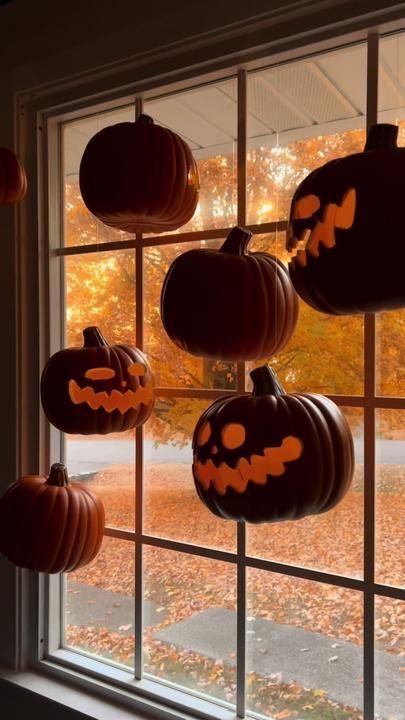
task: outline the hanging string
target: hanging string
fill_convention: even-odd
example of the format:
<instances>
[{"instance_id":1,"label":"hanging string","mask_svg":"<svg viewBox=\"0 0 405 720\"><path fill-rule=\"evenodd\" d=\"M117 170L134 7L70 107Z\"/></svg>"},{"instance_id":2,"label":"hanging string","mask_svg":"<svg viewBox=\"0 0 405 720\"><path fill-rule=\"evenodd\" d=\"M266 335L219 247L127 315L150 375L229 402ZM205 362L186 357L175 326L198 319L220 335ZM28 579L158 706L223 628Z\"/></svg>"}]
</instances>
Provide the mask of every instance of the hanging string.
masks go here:
<instances>
[{"instance_id":1,"label":"hanging string","mask_svg":"<svg viewBox=\"0 0 405 720\"><path fill-rule=\"evenodd\" d=\"M400 46L399 35L398 33L395 38L396 42L395 77L396 109L396 115L394 120L394 124L398 126L398 132L400 132L400 110L402 103L402 96L400 88L399 65Z\"/></svg>"},{"instance_id":2,"label":"hanging string","mask_svg":"<svg viewBox=\"0 0 405 720\"><path fill-rule=\"evenodd\" d=\"M275 204L276 227L275 234L275 245L276 253L275 251L276 263L275 292L275 333L276 343L278 344L279 340L278 335L278 285L279 279L278 274L279 270L278 263L278 233L279 211L279 186L277 181L276 185ZM279 158L279 132L277 124L276 137L277 158Z\"/></svg>"}]
</instances>

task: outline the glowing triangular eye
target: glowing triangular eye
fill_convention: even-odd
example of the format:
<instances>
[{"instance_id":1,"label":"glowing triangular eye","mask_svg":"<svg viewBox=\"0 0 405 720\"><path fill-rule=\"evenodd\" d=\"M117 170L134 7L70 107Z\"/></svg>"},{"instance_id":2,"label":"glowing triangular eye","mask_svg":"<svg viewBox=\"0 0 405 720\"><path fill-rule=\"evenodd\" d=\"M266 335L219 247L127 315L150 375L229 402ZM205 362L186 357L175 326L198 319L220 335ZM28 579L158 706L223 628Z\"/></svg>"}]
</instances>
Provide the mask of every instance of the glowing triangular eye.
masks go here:
<instances>
[{"instance_id":1,"label":"glowing triangular eye","mask_svg":"<svg viewBox=\"0 0 405 720\"><path fill-rule=\"evenodd\" d=\"M241 424L235 423L228 423L222 430L221 436L222 442L225 448L230 449L234 449L241 446L245 442L246 434L245 428Z\"/></svg>"},{"instance_id":2,"label":"glowing triangular eye","mask_svg":"<svg viewBox=\"0 0 405 720\"><path fill-rule=\"evenodd\" d=\"M93 380L105 380L113 378L115 376L115 372L113 369L104 367L99 367L97 368L91 368L85 372L85 378Z\"/></svg>"},{"instance_id":3,"label":"glowing triangular eye","mask_svg":"<svg viewBox=\"0 0 405 720\"><path fill-rule=\"evenodd\" d=\"M211 427L209 422L204 422L200 429L197 442L198 446L201 446L206 444L210 438L211 434Z\"/></svg>"}]
</instances>

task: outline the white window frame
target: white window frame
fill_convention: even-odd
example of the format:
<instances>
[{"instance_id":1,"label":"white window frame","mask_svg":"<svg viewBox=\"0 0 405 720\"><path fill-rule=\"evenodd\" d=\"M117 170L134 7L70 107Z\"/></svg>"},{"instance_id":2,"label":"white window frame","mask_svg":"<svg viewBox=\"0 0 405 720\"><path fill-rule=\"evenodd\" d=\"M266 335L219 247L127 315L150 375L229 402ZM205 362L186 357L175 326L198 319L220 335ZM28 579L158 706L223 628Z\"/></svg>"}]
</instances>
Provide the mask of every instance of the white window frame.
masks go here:
<instances>
[{"instance_id":1,"label":"white window frame","mask_svg":"<svg viewBox=\"0 0 405 720\"><path fill-rule=\"evenodd\" d=\"M98 112L132 100L141 112L141 98L156 95L156 87L162 87L162 93L190 87L190 76L199 84L238 75L238 224L246 225L245 189L246 185L246 71L260 66L278 63L309 55L293 45L264 59L213 63L219 68L205 73L206 65L186 72L179 70L169 87L167 77L156 75L129 85L124 82L126 75L93 77L84 87L47 92L38 99L20 97L17 110L19 150L28 168L39 169L37 193L18 214L17 232L24 241L36 227L39 239L38 277L32 277L32 263L36 264L37 248L19 244L19 276L20 404L30 408L29 420L21 414L18 434L20 442L20 473L32 471L33 466L46 473L50 462L63 456L62 436L49 428L40 411L36 387L44 360L62 346L61 257L71 253L70 248L60 248L62 212L60 201L61 155L58 127L61 122L81 116L84 109L96 104ZM142 678L140 642L137 646L135 675L93 658L59 647L62 617L61 578L52 576L39 576L18 570L16 574L19 609L17 623L19 640L15 668L26 664L111 698L117 698L133 707L165 710L167 716L179 717L179 712L203 718L233 719L234 712L227 704L208 700L176 689L161 681ZM108 531L107 535L137 540L137 568L141 568L140 555L142 543L236 563L239 596L237 632L238 677L237 716L244 716L246 566L358 590L364 592L364 719L374 719L374 596L378 595L405 600L405 591L374 583L375 445L375 409L380 408L405 409L405 398L377 397L375 393L375 316L365 316L364 354L366 359L364 397L329 396L340 405L362 407L364 411L364 474L365 478L364 579L360 580L245 556L245 527L238 523L237 554L144 536L142 532L141 513L137 513L135 534L124 531ZM377 121L378 35L374 29L320 41L311 45L313 54L362 40L368 42L367 127ZM226 229L187 233L160 239L164 243L222 237ZM142 247L154 244L157 238L143 240L140 236L133 245L137 260L137 289L142 276ZM142 454L140 450L143 432L141 427L137 432L137 502L141 499ZM285 230L286 222L249 227L254 232L264 233ZM213 390L187 390L186 397L215 398L225 393ZM142 333L142 293L137 290L137 337ZM36 634L27 619L31 607L38 608L39 624ZM24 361L33 346L37 351L37 360L30 369ZM244 364L240 363L238 369L238 391L244 392ZM135 616L137 628L142 624L142 603L137 599ZM159 388L158 393L180 396L176 389ZM30 132L36 132L37 143L28 142ZM103 244L101 250L107 250L109 243ZM99 98L101 82L103 101Z\"/></svg>"}]
</instances>

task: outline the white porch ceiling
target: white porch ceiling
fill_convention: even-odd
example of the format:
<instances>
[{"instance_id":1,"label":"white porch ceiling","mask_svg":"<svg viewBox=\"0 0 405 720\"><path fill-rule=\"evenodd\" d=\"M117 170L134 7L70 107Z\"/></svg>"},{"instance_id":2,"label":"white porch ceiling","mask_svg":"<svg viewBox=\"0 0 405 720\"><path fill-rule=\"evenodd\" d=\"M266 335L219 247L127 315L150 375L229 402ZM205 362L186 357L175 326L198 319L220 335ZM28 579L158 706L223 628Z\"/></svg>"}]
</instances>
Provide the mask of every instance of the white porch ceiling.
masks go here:
<instances>
[{"instance_id":1,"label":"white porch ceiling","mask_svg":"<svg viewBox=\"0 0 405 720\"><path fill-rule=\"evenodd\" d=\"M310 59L260 71L249 76L248 89L248 143L250 147L283 144L308 137L365 127L366 106L366 51L364 46L355 46ZM145 112L151 115L157 123L171 128L187 141L197 159L230 152L236 149L237 124L236 101L236 83L232 80L145 102ZM381 122L405 118L405 35L382 40L380 50L379 102ZM134 108L129 107L95 117L73 122L65 127L65 174L77 175L81 157L88 140L101 128L114 123L134 120Z\"/></svg>"}]
</instances>

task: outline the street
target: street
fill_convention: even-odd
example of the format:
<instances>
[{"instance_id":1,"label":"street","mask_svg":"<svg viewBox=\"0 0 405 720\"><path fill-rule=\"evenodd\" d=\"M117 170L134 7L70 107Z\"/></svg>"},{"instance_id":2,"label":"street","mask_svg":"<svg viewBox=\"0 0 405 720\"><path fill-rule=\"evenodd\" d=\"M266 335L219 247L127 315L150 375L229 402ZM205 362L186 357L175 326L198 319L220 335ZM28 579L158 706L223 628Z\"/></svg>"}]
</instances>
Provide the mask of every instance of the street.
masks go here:
<instances>
[{"instance_id":1,"label":"street","mask_svg":"<svg viewBox=\"0 0 405 720\"><path fill-rule=\"evenodd\" d=\"M71 475L80 475L96 472L111 465L120 464L134 464L135 458L134 442L130 440L107 439L73 439L69 437L66 444L66 463ZM189 444L182 448L168 444L155 447L153 441L147 439L144 444L144 461L158 464L165 463L175 463L184 464L191 463L191 448ZM376 461L383 464L400 464L405 463L405 441L387 440L377 440ZM363 464L363 440L359 438L354 438L356 463Z\"/></svg>"}]
</instances>

